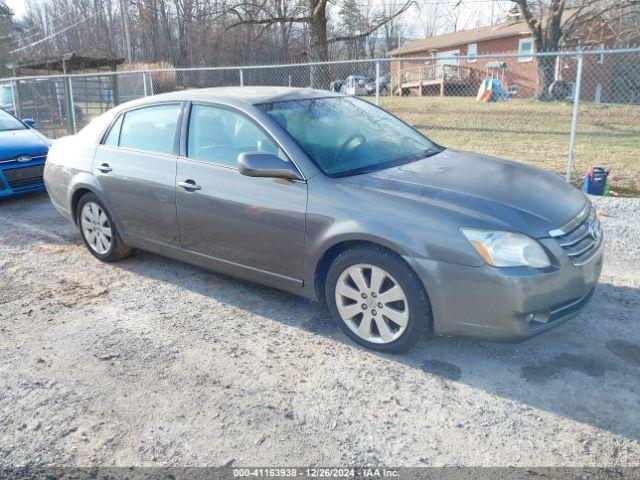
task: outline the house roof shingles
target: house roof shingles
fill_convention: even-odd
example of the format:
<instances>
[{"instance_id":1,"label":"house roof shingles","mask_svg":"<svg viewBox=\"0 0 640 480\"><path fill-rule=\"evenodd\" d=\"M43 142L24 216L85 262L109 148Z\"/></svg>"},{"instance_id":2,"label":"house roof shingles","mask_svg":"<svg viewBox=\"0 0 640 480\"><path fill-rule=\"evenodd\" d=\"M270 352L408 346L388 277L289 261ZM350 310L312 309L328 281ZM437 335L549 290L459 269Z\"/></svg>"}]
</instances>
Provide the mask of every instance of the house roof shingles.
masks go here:
<instances>
[{"instance_id":1,"label":"house roof shingles","mask_svg":"<svg viewBox=\"0 0 640 480\"><path fill-rule=\"evenodd\" d=\"M525 21L516 21L518 22L505 23L444 34L424 39L414 41L388 52L388 56L395 56L434 50L466 44L495 39L516 36L531 35L530 31ZM563 15L562 22L564 23L570 19L575 13L575 9L567 9Z\"/></svg>"}]
</instances>

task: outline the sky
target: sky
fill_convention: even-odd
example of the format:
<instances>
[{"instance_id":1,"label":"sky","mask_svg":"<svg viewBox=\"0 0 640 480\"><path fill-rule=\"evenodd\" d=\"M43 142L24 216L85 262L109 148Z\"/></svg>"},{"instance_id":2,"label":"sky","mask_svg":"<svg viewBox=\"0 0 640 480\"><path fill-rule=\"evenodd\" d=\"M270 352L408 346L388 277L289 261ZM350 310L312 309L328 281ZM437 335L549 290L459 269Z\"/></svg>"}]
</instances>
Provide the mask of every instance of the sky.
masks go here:
<instances>
[{"instance_id":1,"label":"sky","mask_svg":"<svg viewBox=\"0 0 640 480\"><path fill-rule=\"evenodd\" d=\"M26 6L24 0L6 0L6 5L10 8L11 8L17 18L20 18L25 12L25 8Z\"/></svg>"}]
</instances>

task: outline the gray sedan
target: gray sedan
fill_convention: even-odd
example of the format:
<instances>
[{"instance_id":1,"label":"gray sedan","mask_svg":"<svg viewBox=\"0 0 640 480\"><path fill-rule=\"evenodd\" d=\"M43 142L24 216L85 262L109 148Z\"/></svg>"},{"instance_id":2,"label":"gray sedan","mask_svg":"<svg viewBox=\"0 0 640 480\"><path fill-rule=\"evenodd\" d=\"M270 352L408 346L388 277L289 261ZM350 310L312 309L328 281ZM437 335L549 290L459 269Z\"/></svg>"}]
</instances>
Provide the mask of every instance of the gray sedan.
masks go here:
<instances>
[{"instance_id":1,"label":"gray sedan","mask_svg":"<svg viewBox=\"0 0 640 480\"><path fill-rule=\"evenodd\" d=\"M126 258L135 247L323 301L346 334L362 345L387 352L405 350L422 336L431 334L464 335L495 339L523 339L546 330L577 313L589 301L602 269L602 238L598 219L587 198L554 174L506 160L443 148L394 116L364 101L324 91L284 88L227 88L176 92L130 102L106 112L77 134L54 141L45 169L45 183L55 208L77 225L91 254L108 263Z\"/></svg>"}]
</instances>

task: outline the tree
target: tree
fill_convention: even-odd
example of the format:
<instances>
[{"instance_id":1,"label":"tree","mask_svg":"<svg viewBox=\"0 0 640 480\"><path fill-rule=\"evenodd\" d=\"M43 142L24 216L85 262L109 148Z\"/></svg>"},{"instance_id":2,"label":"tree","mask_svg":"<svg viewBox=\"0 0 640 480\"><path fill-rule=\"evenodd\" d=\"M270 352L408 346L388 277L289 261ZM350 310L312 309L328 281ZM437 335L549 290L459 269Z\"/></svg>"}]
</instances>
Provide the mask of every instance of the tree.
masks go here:
<instances>
[{"instance_id":1,"label":"tree","mask_svg":"<svg viewBox=\"0 0 640 480\"><path fill-rule=\"evenodd\" d=\"M369 28L369 22L356 0L344 0L340 9L339 14L341 26L341 34L355 38L355 40L350 40L346 42L347 58L351 58L355 59L360 58L367 53L364 48L364 45L358 35Z\"/></svg>"},{"instance_id":2,"label":"tree","mask_svg":"<svg viewBox=\"0 0 640 480\"><path fill-rule=\"evenodd\" d=\"M399 17L395 17L385 24L382 28L385 42L384 46L384 50L387 52L400 47L400 38L402 34L402 26L399 21ZM387 14L387 9L390 8L385 5L384 10L385 14Z\"/></svg>"},{"instance_id":3,"label":"tree","mask_svg":"<svg viewBox=\"0 0 640 480\"><path fill-rule=\"evenodd\" d=\"M461 13L460 4L458 3L447 10L447 14L448 28L449 31L456 32L464 28L461 21Z\"/></svg>"},{"instance_id":4,"label":"tree","mask_svg":"<svg viewBox=\"0 0 640 480\"><path fill-rule=\"evenodd\" d=\"M11 49L14 43L13 36L15 33L15 25L13 21L13 12L6 4L4 0L0 0L0 74L4 75L4 74L8 73L5 64L8 63L8 53Z\"/></svg>"},{"instance_id":5,"label":"tree","mask_svg":"<svg viewBox=\"0 0 640 480\"><path fill-rule=\"evenodd\" d=\"M364 0L124 0L130 26L133 63L168 63L177 67L206 66L299 61L303 60L324 61L329 59L329 46L338 53L343 44L358 45L362 55L362 42L358 42L397 17L414 0L400 0L407 3L383 11L378 7L363 7ZM27 8L15 36L18 50L11 60L55 56L61 53L95 51L124 56L121 0L25 0ZM184 73L184 81L203 86L229 81L234 74L230 72L218 74ZM330 76L324 66L310 68L316 85L327 83ZM339 16L340 6L348 3L347 10L360 12L358 22L349 22L348 15ZM369 55L376 45L369 41Z\"/></svg>"},{"instance_id":6,"label":"tree","mask_svg":"<svg viewBox=\"0 0 640 480\"><path fill-rule=\"evenodd\" d=\"M563 36L563 29L562 18L565 8L566 0L551 0L546 11L546 17L541 3L536 3L539 12L534 13L534 2L530 0L515 0L533 37L534 48L537 52L556 51L560 48L560 42ZM550 56L535 57L538 78L537 82L536 97L540 99L548 99L548 89L554 79L555 58Z\"/></svg>"},{"instance_id":7,"label":"tree","mask_svg":"<svg viewBox=\"0 0 640 480\"><path fill-rule=\"evenodd\" d=\"M434 3L427 3L425 4L418 4L417 8L419 13L418 18L422 34L425 38L429 38L435 35L441 29L442 11L442 4Z\"/></svg>"},{"instance_id":8,"label":"tree","mask_svg":"<svg viewBox=\"0 0 640 480\"><path fill-rule=\"evenodd\" d=\"M262 25L264 30L283 21L301 25L308 29L309 41L308 57L311 62L325 62L329 60L329 44L337 42L358 40L367 37L407 10L414 0L408 0L389 14L382 13L364 29L359 32L329 37L328 30L329 21L327 9L329 0L302 0L296 4L289 15L281 16L271 9L267 0L261 0L258 4L247 1L230 6L227 11L233 13L237 19L229 28L233 28L242 25ZM311 87L327 86L330 80L327 65L313 65L311 69Z\"/></svg>"},{"instance_id":9,"label":"tree","mask_svg":"<svg viewBox=\"0 0 640 480\"><path fill-rule=\"evenodd\" d=\"M588 37L589 30L600 28L602 32L608 16L613 13L621 15L620 10L626 11L640 4L639 0L589 0L581 1L577 7L572 8L569 15L565 15L566 5L567 0L550 0L547 4L537 0L512 0L518 7L532 35L536 52L549 52L558 51L573 36L577 37L582 36ZM536 92L536 98L543 100L550 98L549 87L554 80L556 59L552 56L535 56L538 77Z\"/></svg>"}]
</instances>

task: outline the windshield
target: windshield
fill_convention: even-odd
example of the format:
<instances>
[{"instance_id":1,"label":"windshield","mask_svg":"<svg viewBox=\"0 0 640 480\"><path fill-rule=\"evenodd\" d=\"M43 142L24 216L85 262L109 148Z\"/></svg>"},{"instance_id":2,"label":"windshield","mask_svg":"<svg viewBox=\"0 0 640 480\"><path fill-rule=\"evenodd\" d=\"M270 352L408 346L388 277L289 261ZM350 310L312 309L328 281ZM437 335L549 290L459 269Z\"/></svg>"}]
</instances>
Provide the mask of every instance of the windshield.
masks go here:
<instances>
[{"instance_id":1,"label":"windshield","mask_svg":"<svg viewBox=\"0 0 640 480\"><path fill-rule=\"evenodd\" d=\"M21 122L11 115L4 110L0 109L0 131L17 130L26 128Z\"/></svg>"},{"instance_id":2,"label":"windshield","mask_svg":"<svg viewBox=\"0 0 640 480\"><path fill-rule=\"evenodd\" d=\"M276 102L257 106L263 110L290 134L326 175L334 177L353 175L382 169L420 159L440 152L444 149L432 142L416 130L390 114L365 101L350 97L329 97L323 98Z\"/></svg>"}]
</instances>

